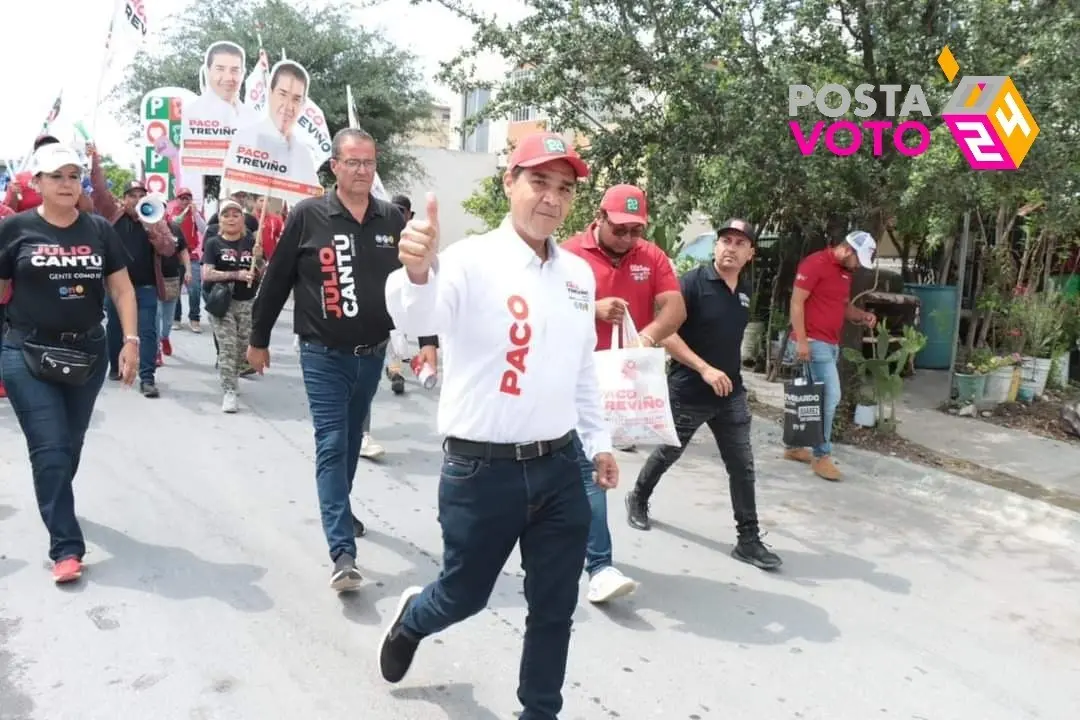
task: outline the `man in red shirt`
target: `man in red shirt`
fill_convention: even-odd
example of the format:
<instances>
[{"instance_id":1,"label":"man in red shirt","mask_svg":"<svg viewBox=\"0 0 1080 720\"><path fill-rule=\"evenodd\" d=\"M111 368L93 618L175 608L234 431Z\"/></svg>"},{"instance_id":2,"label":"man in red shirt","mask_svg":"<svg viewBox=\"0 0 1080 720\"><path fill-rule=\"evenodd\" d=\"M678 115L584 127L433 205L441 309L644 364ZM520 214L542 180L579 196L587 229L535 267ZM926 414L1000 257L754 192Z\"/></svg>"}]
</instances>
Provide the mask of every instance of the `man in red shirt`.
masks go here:
<instances>
[{"instance_id":1,"label":"man in red shirt","mask_svg":"<svg viewBox=\"0 0 1080 720\"><path fill-rule=\"evenodd\" d=\"M6 303L9 301L12 291L10 284L0 300L0 330L2 330L5 321L6 309ZM17 213L5 204L0 203L0 221ZM6 391L4 388L2 380L0 380L0 398L6 397Z\"/></svg>"},{"instance_id":2,"label":"man in red shirt","mask_svg":"<svg viewBox=\"0 0 1080 720\"><path fill-rule=\"evenodd\" d=\"M858 309L851 302L852 273L860 267L873 269L876 252L876 242L870 234L862 231L854 231L832 247L814 253L804 258L798 267L790 308L796 359L809 365L813 380L824 384L824 406L823 410L824 442L810 451L805 448L785 448L785 459L810 463L815 473L826 480L839 481L840 474L831 458L831 432L836 409L841 399L841 384L837 366L841 334L845 320L873 328L877 321L875 314Z\"/></svg>"},{"instance_id":3,"label":"man in red shirt","mask_svg":"<svg viewBox=\"0 0 1080 720\"><path fill-rule=\"evenodd\" d=\"M597 350L611 349L612 332L629 314L643 346L654 347L678 329L686 318L686 307L671 260L660 248L644 239L648 218L645 192L630 185L617 185L606 191L594 221L582 232L568 239L561 248L582 258L588 263L596 279L596 312ZM592 513L586 557L586 569L590 577L588 600L594 603L602 603L633 592L638 585L612 566L612 542L607 520L607 492L593 480L593 464L579 451L579 461Z\"/></svg>"},{"instance_id":4,"label":"man in red shirt","mask_svg":"<svg viewBox=\"0 0 1080 720\"><path fill-rule=\"evenodd\" d=\"M205 230L206 226L197 207L193 203L193 193L188 187L181 187L176 190L176 200L169 204L167 219L178 224L184 237L190 259L191 279L187 287L189 306L189 327L195 333L201 333L201 247L200 236ZM182 303L178 298L175 308L173 322L173 329L179 329L182 321Z\"/></svg>"},{"instance_id":5,"label":"man in red shirt","mask_svg":"<svg viewBox=\"0 0 1080 720\"><path fill-rule=\"evenodd\" d=\"M257 196L254 203L254 217L262 220L259 237L262 244L263 257L266 262L270 261L279 239L284 229L284 223L281 216L267 209L264 216L263 211L265 203L265 196Z\"/></svg>"}]
</instances>

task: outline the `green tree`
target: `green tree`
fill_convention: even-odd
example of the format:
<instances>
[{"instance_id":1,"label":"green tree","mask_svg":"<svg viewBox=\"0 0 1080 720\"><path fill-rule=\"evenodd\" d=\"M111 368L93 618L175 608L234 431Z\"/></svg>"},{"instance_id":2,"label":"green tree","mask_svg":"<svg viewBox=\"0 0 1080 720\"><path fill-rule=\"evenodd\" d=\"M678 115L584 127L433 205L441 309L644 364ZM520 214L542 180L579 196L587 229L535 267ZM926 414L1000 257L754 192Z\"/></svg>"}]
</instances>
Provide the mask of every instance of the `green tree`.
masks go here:
<instances>
[{"instance_id":1,"label":"green tree","mask_svg":"<svg viewBox=\"0 0 1080 720\"><path fill-rule=\"evenodd\" d=\"M384 182L400 178L417 168L414 161L401 144L407 134L430 119L431 96L423 89L423 78L412 53L398 49L353 21L346 6L312 6L280 0L190 0L186 8L172 19L157 47L137 54L115 96L131 118L139 114L139 102L147 91L164 86L181 86L197 91L198 73L205 49L216 40L231 40L245 49L249 72L259 53L258 32L273 62L283 51L303 65L311 76L310 98L324 111L331 133L347 126L346 84L351 84L357 105L358 122L379 142L379 170Z\"/></svg>"},{"instance_id":2,"label":"green tree","mask_svg":"<svg viewBox=\"0 0 1080 720\"><path fill-rule=\"evenodd\" d=\"M124 186L136 179L135 173L132 169L118 166L111 156L102 156L100 161L108 186L113 193L118 195L122 194Z\"/></svg>"},{"instance_id":3,"label":"green tree","mask_svg":"<svg viewBox=\"0 0 1080 720\"><path fill-rule=\"evenodd\" d=\"M922 0L871 3L864 0L651 0L532 0L527 18L511 24L474 13L460 0L433 0L470 18L476 29L473 45L444 69L443 78L460 88L475 86L473 59L488 52L532 72L503 87L483 116L500 117L529 104L547 112L555 129L580 131L591 139L586 153L595 171L611 180L646 183L655 209L673 226L698 209L716 221L733 214L819 241L857 224L879 235L892 230L910 254L926 236L953 228L957 216L976 203L994 220L1004 207L1003 229L1034 194L1073 220L1079 134L1070 109L1078 91L1075 66L1066 59L1080 50L1080 20L1069 4L1044 0L958 0L950 3ZM955 51L965 73L1012 76L1041 125L1042 136L1018 173L972 173L947 134L937 130L930 157L908 158L887 144L881 158L864 151L843 159L819 150L806 158L797 151L789 125L787 87L797 83L820 88L824 83L923 86L933 111L943 106L953 89L937 66L936 57L946 43ZM884 119L885 102L880 102L873 120ZM803 116L805 129L821 118ZM932 131L941 119L929 118Z\"/></svg>"}]
</instances>

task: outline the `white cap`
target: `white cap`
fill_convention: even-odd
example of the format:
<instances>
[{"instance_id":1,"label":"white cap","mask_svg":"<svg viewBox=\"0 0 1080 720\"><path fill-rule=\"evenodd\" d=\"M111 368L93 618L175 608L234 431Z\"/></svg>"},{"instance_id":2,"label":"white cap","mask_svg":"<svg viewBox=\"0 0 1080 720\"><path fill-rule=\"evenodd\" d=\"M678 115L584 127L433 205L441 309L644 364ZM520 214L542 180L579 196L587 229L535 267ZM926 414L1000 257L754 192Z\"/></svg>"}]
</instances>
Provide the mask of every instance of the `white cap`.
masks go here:
<instances>
[{"instance_id":1,"label":"white cap","mask_svg":"<svg viewBox=\"0 0 1080 720\"><path fill-rule=\"evenodd\" d=\"M40 147L33 155L31 165L31 171L33 175L55 172L61 168L72 164L83 171L83 160L75 150L67 146L55 143Z\"/></svg>"},{"instance_id":2,"label":"white cap","mask_svg":"<svg viewBox=\"0 0 1080 720\"><path fill-rule=\"evenodd\" d=\"M845 242L855 250L861 266L865 268L872 269L875 263L876 249L876 242L870 234L864 231L854 231L846 235Z\"/></svg>"}]
</instances>

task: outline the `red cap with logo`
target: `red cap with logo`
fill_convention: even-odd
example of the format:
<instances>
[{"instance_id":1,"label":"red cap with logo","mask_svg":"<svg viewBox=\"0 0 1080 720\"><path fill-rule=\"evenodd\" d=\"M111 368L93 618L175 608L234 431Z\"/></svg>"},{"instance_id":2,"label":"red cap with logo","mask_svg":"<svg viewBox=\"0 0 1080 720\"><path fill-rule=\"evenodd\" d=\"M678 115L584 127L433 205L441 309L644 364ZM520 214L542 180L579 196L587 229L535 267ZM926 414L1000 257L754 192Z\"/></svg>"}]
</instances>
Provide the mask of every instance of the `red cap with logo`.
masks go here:
<instances>
[{"instance_id":1,"label":"red cap with logo","mask_svg":"<svg viewBox=\"0 0 1080 720\"><path fill-rule=\"evenodd\" d=\"M185 196L191 198L193 195L192 191L186 187L179 187L175 193L175 197L179 199Z\"/></svg>"},{"instance_id":2,"label":"red cap with logo","mask_svg":"<svg viewBox=\"0 0 1080 720\"><path fill-rule=\"evenodd\" d=\"M518 167L530 168L558 160L564 160L570 164L578 178L586 178L589 174L589 168L573 148L560 136L554 133L540 132L528 135L520 140L510 156L507 168L511 170Z\"/></svg>"},{"instance_id":3,"label":"red cap with logo","mask_svg":"<svg viewBox=\"0 0 1080 720\"><path fill-rule=\"evenodd\" d=\"M633 224L646 225L648 221L646 197L644 191L634 186L626 184L621 184L610 188L605 192L599 208L604 211L612 224L619 225L628 225Z\"/></svg>"}]
</instances>

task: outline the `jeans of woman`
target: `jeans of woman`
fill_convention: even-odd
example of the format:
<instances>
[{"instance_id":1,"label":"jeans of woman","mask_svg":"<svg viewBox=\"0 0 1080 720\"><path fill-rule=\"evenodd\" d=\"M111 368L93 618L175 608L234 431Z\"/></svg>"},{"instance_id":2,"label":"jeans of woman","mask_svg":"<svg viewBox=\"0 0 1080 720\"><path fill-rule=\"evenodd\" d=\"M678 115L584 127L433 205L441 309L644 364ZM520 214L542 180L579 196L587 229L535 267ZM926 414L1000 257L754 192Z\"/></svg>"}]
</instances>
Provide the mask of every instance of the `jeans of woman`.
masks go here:
<instances>
[{"instance_id":1,"label":"jeans of woman","mask_svg":"<svg viewBox=\"0 0 1080 720\"><path fill-rule=\"evenodd\" d=\"M166 301L158 300L158 329L159 341L169 339L172 327L174 313L180 301L179 297L177 299Z\"/></svg>"},{"instance_id":2,"label":"jeans of woman","mask_svg":"<svg viewBox=\"0 0 1080 720\"><path fill-rule=\"evenodd\" d=\"M0 357L0 371L9 399L26 440L40 515L50 535L50 557L54 562L69 557L82 558L85 552L85 543L75 512L73 492L73 480L78 469L86 431L89 425L94 406L108 370L105 333L102 328L100 336L78 348L99 356L93 374L83 386L71 386L52 383L37 379L29 370L23 357L21 339L5 337L3 353Z\"/></svg>"}]
</instances>

